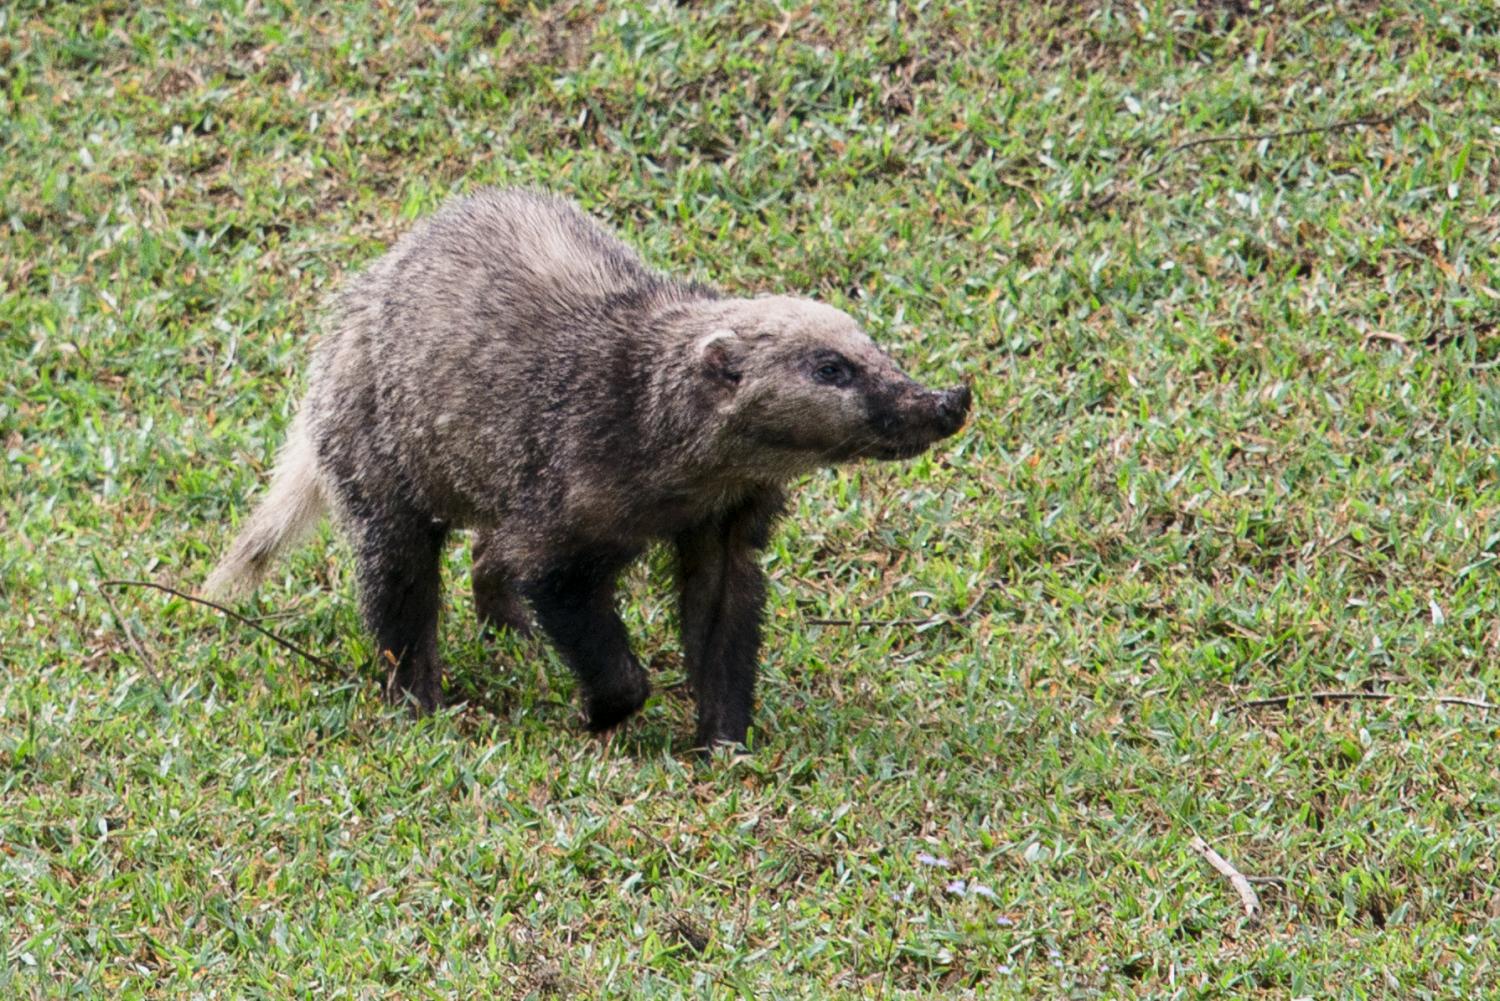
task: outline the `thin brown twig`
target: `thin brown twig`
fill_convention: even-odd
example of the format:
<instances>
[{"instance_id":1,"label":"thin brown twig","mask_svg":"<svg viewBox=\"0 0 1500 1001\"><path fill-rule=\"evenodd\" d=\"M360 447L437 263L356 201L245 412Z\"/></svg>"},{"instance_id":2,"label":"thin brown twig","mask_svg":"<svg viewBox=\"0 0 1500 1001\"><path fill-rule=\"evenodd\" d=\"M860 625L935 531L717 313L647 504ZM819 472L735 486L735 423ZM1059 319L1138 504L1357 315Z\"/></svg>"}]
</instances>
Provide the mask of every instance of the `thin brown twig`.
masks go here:
<instances>
[{"instance_id":1,"label":"thin brown twig","mask_svg":"<svg viewBox=\"0 0 1500 1001\"><path fill-rule=\"evenodd\" d=\"M1381 115L1370 115L1337 121L1323 125L1256 133L1244 133L1199 137L1179 143L1170 148L1164 156L1198 146L1219 143L1283 139L1365 126L1374 126L1390 124L1409 109L1411 105L1404 105L1391 112Z\"/></svg>"},{"instance_id":2,"label":"thin brown twig","mask_svg":"<svg viewBox=\"0 0 1500 1001\"><path fill-rule=\"evenodd\" d=\"M1175 154L1204 145L1244 142L1272 141L1315 134L1342 131L1363 126L1378 126L1391 124L1412 108L1415 103L1403 105L1394 111L1381 115L1371 115L1335 121L1328 124L1265 132L1224 134L1198 137L1180 142L1166 149L1152 168L1134 181L1134 186L1141 187L1164 171ZM1121 194L1120 184L1115 185L1090 199L1089 206L1090 210L1099 210L1113 203Z\"/></svg>"},{"instance_id":3,"label":"thin brown twig","mask_svg":"<svg viewBox=\"0 0 1500 1001\"><path fill-rule=\"evenodd\" d=\"M1247 917L1253 920L1260 914L1261 906L1254 889L1247 877L1211 847L1201 837L1194 835L1189 844L1190 848L1220 873L1228 878L1232 886L1239 896Z\"/></svg>"},{"instance_id":4,"label":"thin brown twig","mask_svg":"<svg viewBox=\"0 0 1500 1001\"><path fill-rule=\"evenodd\" d=\"M804 620L805 624L811 625L861 627L875 628L880 627L913 625L932 626L943 624L951 624L967 620L976 610L988 591L988 587L980 588L980 593L967 607L957 614L941 614L924 617L909 617L886 619L825 618L810 618Z\"/></svg>"},{"instance_id":5,"label":"thin brown twig","mask_svg":"<svg viewBox=\"0 0 1500 1001\"><path fill-rule=\"evenodd\" d=\"M1235 708L1248 709L1271 707L1284 707L1296 700L1324 702L1359 701L1386 701L1400 699L1422 702L1463 706L1485 710L1500 709L1499 705L1479 699L1444 695L1426 695L1414 693L1399 693L1368 691L1315 691L1239 701Z\"/></svg>"},{"instance_id":6,"label":"thin brown twig","mask_svg":"<svg viewBox=\"0 0 1500 1001\"><path fill-rule=\"evenodd\" d=\"M105 587L123 588L128 587L150 588L212 609L258 632L284 648L326 671L336 674L347 674L331 662L319 657L296 644L263 627L241 614L210 600L178 590L170 586L150 581L136 580L111 579L98 582L102 594Z\"/></svg>"},{"instance_id":7,"label":"thin brown twig","mask_svg":"<svg viewBox=\"0 0 1500 1001\"><path fill-rule=\"evenodd\" d=\"M99 587L99 592L119 628L134 649L144 668L158 688L164 700L170 703L170 693L157 669L153 658L134 634L102 583Z\"/></svg>"}]
</instances>

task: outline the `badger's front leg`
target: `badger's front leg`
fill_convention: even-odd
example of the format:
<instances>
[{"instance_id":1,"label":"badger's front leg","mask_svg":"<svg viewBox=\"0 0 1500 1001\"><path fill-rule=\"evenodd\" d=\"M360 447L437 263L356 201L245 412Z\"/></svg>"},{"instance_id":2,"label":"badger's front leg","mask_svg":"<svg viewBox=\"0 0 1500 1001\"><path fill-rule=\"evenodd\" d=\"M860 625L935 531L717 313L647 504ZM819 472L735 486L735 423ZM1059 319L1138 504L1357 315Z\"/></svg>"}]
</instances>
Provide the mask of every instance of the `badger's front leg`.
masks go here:
<instances>
[{"instance_id":1,"label":"badger's front leg","mask_svg":"<svg viewBox=\"0 0 1500 1001\"><path fill-rule=\"evenodd\" d=\"M699 706L698 746L707 750L716 744L744 744L752 714L766 581L756 553L765 546L782 500L777 492L752 497L731 510L678 535L676 541L681 629L688 674Z\"/></svg>"},{"instance_id":2,"label":"badger's front leg","mask_svg":"<svg viewBox=\"0 0 1500 1001\"><path fill-rule=\"evenodd\" d=\"M614 556L578 556L523 583L522 592L536 614L536 620L580 681L589 730L599 732L613 728L640 709L650 692L646 674L630 650L628 636L614 604L615 583L623 562Z\"/></svg>"}]
</instances>

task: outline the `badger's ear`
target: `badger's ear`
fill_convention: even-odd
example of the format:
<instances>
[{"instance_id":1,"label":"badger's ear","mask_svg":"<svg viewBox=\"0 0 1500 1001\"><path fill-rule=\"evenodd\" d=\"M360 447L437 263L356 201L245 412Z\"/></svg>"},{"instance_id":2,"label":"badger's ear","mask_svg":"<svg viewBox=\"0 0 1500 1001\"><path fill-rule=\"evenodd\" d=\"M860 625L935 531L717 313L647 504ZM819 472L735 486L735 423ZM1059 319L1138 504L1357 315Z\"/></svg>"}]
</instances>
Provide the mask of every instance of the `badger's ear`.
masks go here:
<instances>
[{"instance_id":1,"label":"badger's ear","mask_svg":"<svg viewBox=\"0 0 1500 1001\"><path fill-rule=\"evenodd\" d=\"M731 388L738 385L742 377L741 365L742 343L734 331L726 328L719 328L698 339L695 343L694 348L701 371L716 383Z\"/></svg>"}]
</instances>

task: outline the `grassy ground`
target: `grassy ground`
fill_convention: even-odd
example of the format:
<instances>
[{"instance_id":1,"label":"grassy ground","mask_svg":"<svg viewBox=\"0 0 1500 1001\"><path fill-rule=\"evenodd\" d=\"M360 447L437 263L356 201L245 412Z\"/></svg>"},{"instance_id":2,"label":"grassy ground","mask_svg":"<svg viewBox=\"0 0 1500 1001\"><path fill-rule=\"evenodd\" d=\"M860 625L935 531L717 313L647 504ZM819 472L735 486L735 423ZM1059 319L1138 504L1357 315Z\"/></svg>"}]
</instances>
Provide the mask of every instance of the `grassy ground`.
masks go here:
<instances>
[{"instance_id":1,"label":"grassy ground","mask_svg":"<svg viewBox=\"0 0 1500 1001\"><path fill-rule=\"evenodd\" d=\"M492 996L1481 997L1500 981L1500 714L1418 698L1440 694L1499 700L1500 362L1500 9L1490 2L996 4L712 3L370 5L19 3L0 7L0 488L0 995L13 996ZM736 290L810 292L854 311L925 380L974 379L979 419L933 457L810 477L767 563L774 581L755 754L700 767L686 752L692 716L659 563L629 576L627 616L660 690L638 722L602 744L582 734L567 674L545 646L479 639L466 587L452 588L443 636L461 708L416 723L382 705L354 609L348 556L329 531L297 555L250 606L276 629L343 665L326 673L202 609L141 591L101 600L101 576L197 583L254 497L297 395L321 298L450 192L493 181L543 184L579 198L665 266ZM1263 917L1248 921L1229 883L1189 850L1197 834L1259 882ZM1329 690L1402 692L1400 700L1240 709L1252 697ZM1379 124L1178 149L1190 137L1292 130L1363 118Z\"/></svg>"}]
</instances>

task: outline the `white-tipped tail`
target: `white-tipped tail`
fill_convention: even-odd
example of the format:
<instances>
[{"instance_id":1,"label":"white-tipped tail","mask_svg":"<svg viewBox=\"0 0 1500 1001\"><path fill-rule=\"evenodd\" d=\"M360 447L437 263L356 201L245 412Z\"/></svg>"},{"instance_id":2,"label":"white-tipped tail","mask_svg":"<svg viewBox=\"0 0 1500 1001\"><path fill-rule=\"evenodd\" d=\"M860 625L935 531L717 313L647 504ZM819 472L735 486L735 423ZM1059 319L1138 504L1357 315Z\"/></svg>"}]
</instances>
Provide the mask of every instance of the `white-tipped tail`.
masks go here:
<instances>
[{"instance_id":1,"label":"white-tipped tail","mask_svg":"<svg viewBox=\"0 0 1500 1001\"><path fill-rule=\"evenodd\" d=\"M327 506L320 486L313 444L307 432L303 416L300 412L293 422L287 440L278 456L268 493L259 503L229 549L203 585L202 592L207 597L233 597L249 592L262 578L280 554L300 540L318 524Z\"/></svg>"}]
</instances>

